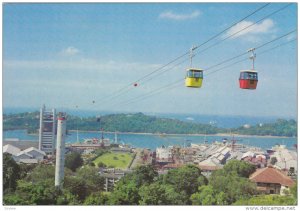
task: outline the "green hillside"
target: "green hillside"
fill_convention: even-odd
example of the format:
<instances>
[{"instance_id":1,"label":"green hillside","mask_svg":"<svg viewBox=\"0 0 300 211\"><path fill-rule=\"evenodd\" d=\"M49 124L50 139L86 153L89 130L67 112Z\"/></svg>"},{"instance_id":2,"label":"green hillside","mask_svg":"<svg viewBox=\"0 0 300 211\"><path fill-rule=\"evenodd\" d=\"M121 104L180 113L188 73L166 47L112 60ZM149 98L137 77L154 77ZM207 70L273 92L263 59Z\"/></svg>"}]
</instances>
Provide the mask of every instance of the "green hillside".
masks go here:
<instances>
[{"instance_id":1,"label":"green hillside","mask_svg":"<svg viewBox=\"0 0 300 211\"><path fill-rule=\"evenodd\" d=\"M221 128L219 128L206 124L186 122L174 119L162 118L144 115L143 113L136 113L132 114L113 114L102 116L99 122L96 117L92 117L82 118L74 116L68 116L68 121L67 125L68 130L78 130L99 131L101 127L105 131L131 132L140 133L155 133L178 134L215 134L228 132L228 130ZM280 119L275 122L261 125L256 125L249 128L240 127L231 129L233 133L248 135L260 135L283 136L288 136L290 137L297 136L297 122L294 120L286 120ZM28 112L17 114L3 115L3 130L22 129L26 129L31 133L37 132L39 125L39 112Z\"/></svg>"}]
</instances>

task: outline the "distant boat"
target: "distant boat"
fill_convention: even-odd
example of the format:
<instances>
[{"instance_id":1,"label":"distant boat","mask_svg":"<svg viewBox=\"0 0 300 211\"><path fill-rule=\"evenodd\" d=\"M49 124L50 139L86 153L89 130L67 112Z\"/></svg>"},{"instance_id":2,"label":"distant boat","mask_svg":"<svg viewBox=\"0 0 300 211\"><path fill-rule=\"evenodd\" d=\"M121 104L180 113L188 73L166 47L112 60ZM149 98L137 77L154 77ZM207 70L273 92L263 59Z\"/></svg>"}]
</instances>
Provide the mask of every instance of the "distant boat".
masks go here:
<instances>
[{"instance_id":1,"label":"distant boat","mask_svg":"<svg viewBox=\"0 0 300 211\"><path fill-rule=\"evenodd\" d=\"M271 149L268 149L266 150L269 155L270 155L274 154L275 150Z\"/></svg>"},{"instance_id":2,"label":"distant boat","mask_svg":"<svg viewBox=\"0 0 300 211\"><path fill-rule=\"evenodd\" d=\"M162 137L166 137L166 133L160 133L159 136Z\"/></svg>"}]
</instances>

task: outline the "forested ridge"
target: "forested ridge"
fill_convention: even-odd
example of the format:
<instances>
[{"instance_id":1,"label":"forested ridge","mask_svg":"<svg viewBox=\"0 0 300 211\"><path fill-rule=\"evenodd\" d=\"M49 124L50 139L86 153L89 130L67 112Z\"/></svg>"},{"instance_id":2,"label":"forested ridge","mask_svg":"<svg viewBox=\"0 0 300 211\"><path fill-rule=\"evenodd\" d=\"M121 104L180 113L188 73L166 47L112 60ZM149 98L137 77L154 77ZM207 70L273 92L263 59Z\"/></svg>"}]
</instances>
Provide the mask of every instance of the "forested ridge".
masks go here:
<instances>
[{"instance_id":1,"label":"forested ridge","mask_svg":"<svg viewBox=\"0 0 300 211\"><path fill-rule=\"evenodd\" d=\"M174 119L144 115L143 113L135 113L133 114L112 114L103 116L99 118L95 117L87 117L83 118L72 115L68 116L68 130L74 130L99 131L101 128L105 131L132 132L138 133L179 134L207 134L228 133L229 129L219 128L209 124L205 124L186 122ZM294 120L289 120L279 119L275 122L271 123L254 125L249 128L246 128L242 126L238 128L232 128L231 132L236 134L247 135L259 135L284 136L293 137L297 136L297 122ZM28 112L24 113L3 115L3 130L27 129L29 133L36 133L39 127L39 112Z\"/></svg>"}]
</instances>

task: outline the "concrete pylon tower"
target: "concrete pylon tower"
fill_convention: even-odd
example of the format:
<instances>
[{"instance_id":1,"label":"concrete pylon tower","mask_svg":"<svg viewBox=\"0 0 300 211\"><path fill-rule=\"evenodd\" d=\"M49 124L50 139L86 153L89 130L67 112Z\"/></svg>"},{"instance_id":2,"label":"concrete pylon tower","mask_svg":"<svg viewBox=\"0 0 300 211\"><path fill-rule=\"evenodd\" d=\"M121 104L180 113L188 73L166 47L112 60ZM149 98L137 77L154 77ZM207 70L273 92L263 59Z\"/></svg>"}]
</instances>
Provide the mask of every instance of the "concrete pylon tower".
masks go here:
<instances>
[{"instance_id":1,"label":"concrete pylon tower","mask_svg":"<svg viewBox=\"0 0 300 211\"><path fill-rule=\"evenodd\" d=\"M58 119L57 126L57 138L56 153L56 157L55 176L55 186L60 187L62 187L62 183L64 176L64 171L65 151L65 147L66 127L66 114L64 113L59 113L57 119Z\"/></svg>"}]
</instances>

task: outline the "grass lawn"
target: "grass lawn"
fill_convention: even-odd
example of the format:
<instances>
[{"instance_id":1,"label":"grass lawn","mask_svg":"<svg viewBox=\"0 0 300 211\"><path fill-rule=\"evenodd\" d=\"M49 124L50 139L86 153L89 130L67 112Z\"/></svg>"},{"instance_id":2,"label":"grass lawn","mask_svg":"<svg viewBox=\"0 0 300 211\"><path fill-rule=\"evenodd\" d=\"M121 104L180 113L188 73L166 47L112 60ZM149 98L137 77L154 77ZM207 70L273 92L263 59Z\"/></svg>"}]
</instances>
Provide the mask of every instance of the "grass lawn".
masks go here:
<instances>
[{"instance_id":1,"label":"grass lawn","mask_svg":"<svg viewBox=\"0 0 300 211\"><path fill-rule=\"evenodd\" d=\"M106 153L100 156L93 161L96 166L98 166L98 163L101 162L105 164L105 165L109 167L110 166L115 168L126 169L131 161L132 161L133 157L134 154L130 153L116 153L110 152L112 153Z\"/></svg>"}]
</instances>

